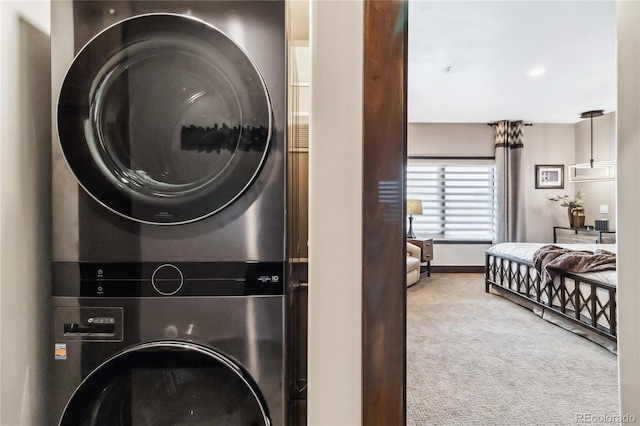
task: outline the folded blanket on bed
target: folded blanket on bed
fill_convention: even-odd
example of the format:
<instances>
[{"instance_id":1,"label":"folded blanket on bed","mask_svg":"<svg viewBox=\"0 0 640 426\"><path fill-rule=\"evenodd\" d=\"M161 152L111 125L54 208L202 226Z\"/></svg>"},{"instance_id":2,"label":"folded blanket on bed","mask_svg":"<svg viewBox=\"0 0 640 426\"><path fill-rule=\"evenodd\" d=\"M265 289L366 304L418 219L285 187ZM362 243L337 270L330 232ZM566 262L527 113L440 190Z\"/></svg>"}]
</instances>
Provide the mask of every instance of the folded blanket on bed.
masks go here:
<instances>
[{"instance_id":1,"label":"folded blanket on bed","mask_svg":"<svg viewBox=\"0 0 640 426\"><path fill-rule=\"evenodd\" d=\"M534 266L540 275L544 284L551 282L558 273L565 271L580 273L612 270L616 269L616 254L605 250L598 249L594 251L580 250L573 250L552 245L546 245L535 251L533 259Z\"/></svg>"}]
</instances>

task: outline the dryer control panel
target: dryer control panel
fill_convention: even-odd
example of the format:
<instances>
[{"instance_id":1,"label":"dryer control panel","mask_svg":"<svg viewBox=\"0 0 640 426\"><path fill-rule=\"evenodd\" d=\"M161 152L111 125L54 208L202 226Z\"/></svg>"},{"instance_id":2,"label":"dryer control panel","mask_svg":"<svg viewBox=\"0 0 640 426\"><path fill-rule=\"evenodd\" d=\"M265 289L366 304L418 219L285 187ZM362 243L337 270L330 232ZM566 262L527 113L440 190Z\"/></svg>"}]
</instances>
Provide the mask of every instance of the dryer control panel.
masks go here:
<instances>
[{"instance_id":1,"label":"dryer control panel","mask_svg":"<svg viewBox=\"0 0 640 426\"><path fill-rule=\"evenodd\" d=\"M220 296L281 295L285 293L285 262L193 262L171 263L89 263L53 262L53 296L88 297L145 297Z\"/></svg>"}]
</instances>

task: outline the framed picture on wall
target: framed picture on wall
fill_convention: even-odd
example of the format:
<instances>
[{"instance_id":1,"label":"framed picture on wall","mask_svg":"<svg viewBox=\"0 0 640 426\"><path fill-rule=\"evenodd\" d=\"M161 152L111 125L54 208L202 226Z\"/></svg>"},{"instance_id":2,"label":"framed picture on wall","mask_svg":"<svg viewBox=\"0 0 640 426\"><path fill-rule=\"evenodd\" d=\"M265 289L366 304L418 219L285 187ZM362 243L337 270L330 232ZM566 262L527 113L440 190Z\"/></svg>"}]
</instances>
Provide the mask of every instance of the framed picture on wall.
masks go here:
<instances>
[{"instance_id":1,"label":"framed picture on wall","mask_svg":"<svg viewBox=\"0 0 640 426\"><path fill-rule=\"evenodd\" d=\"M535 165L535 189L564 189L564 165Z\"/></svg>"}]
</instances>

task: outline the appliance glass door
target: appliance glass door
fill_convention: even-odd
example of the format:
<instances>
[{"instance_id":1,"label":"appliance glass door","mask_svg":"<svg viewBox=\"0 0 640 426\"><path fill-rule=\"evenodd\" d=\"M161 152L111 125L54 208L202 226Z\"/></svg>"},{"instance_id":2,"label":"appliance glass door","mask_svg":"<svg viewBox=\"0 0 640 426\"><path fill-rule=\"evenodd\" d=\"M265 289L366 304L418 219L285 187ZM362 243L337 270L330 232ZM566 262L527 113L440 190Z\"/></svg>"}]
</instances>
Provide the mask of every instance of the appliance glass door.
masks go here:
<instances>
[{"instance_id":1,"label":"appliance glass door","mask_svg":"<svg viewBox=\"0 0 640 426\"><path fill-rule=\"evenodd\" d=\"M116 356L103 364L89 375L76 390L65 408L60 425L67 426L88 425L95 426L232 425L270 425L269 418L265 403L255 383L243 369L227 358L209 349L183 342L156 342L134 347Z\"/></svg>"},{"instance_id":2,"label":"appliance glass door","mask_svg":"<svg viewBox=\"0 0 640 426\"><path fill-rule=\"evenodd\" d=\"M191 222L221 210L238 198L254 181L266 159L272 132L272 114L268 92L258 69L242 48L215 27L191 17L167 14L148 14L134 17L111 26L96 36L78 53L66 75L59 94L57 117L58 135L62 150L69 166L82 187L102 205L121 215L143 223L170 224Z\"/></svg>"}]
</instances>

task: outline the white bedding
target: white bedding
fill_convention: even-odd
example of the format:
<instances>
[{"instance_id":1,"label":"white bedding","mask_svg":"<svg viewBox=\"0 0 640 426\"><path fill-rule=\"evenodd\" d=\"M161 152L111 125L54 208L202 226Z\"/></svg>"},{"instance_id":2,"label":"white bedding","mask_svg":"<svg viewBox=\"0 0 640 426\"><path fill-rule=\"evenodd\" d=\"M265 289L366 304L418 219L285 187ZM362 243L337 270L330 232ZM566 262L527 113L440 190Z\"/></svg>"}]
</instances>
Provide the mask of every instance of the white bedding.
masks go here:
<instances>
[{"instance_id":1,"label":"white bedding","mask_svg":"<svg viewBox=\"0 0 640 426\"><path fill-rule=\"evenodd\" d=\"M523 260L532 264L534 253L540 248L551 243L499 243L489 248L487 251L499 255L504 255ZM601 272L577 273L575 275L595 280L599 282L603 282L615 286L617 283L617 275L616 271L599 271ZM554 244L552 245L575 250L584 250L593 251L599 249L605 250L616 253L616 244Z\"/></svg>"}]
</instances>

